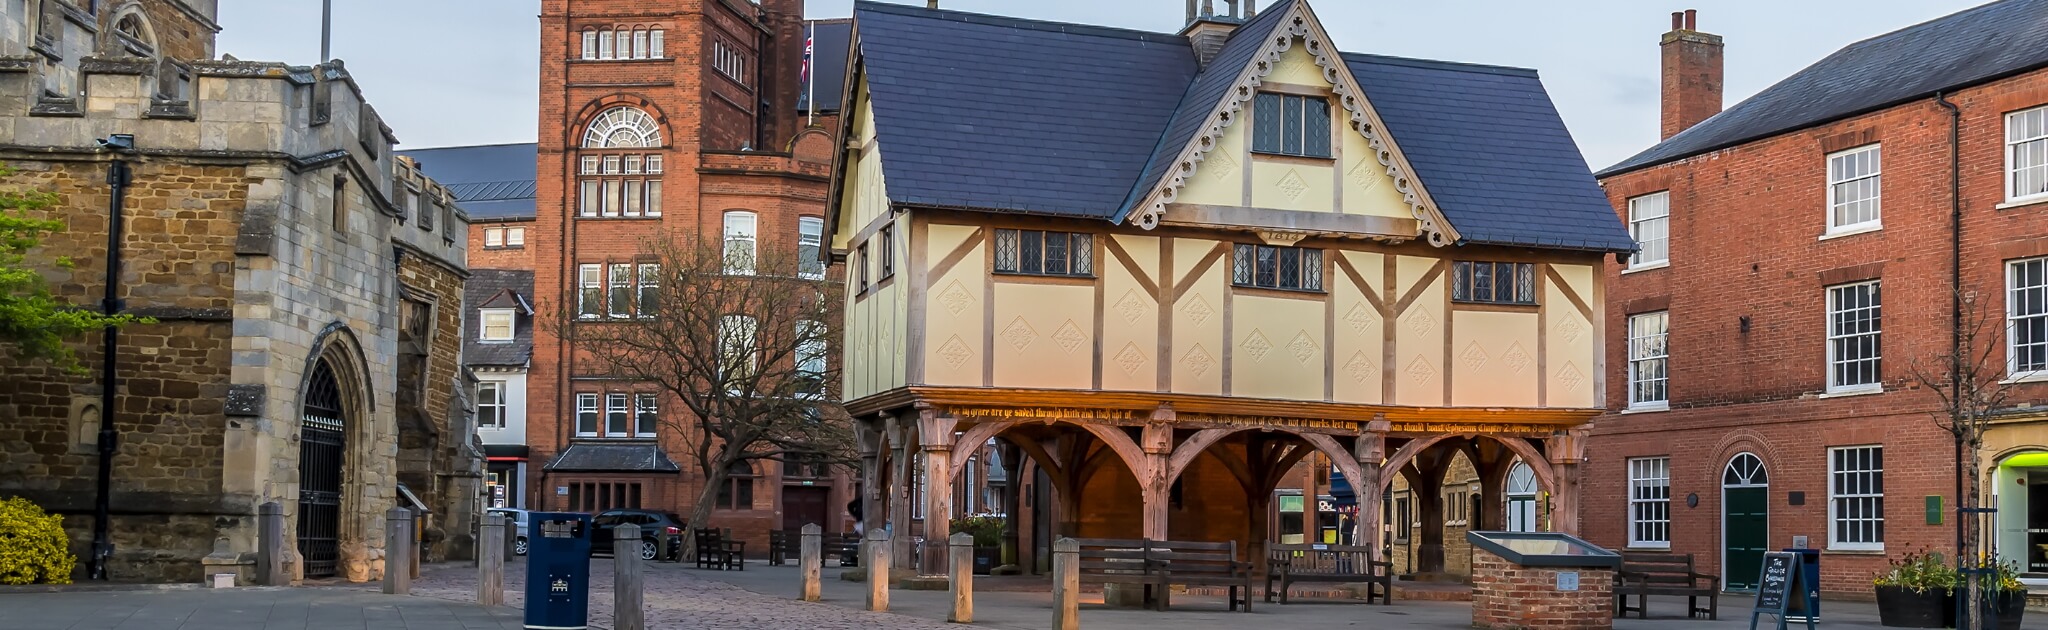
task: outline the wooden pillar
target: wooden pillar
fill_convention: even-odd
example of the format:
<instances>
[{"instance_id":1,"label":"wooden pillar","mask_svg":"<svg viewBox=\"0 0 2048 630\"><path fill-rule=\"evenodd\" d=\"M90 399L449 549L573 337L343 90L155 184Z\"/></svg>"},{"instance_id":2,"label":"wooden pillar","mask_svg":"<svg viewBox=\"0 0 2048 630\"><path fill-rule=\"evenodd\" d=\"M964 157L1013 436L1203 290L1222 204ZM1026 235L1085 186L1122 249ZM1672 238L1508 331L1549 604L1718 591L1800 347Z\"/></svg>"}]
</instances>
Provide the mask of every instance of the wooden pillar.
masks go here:
<instances>
[{"instance_id":1,"label":"wooden pillar","mask_svg":"<svg viewBox=\"0 0 2048 630\"><path fill-rule=\"evenodd\" d=\"M1171 480L1169 459L1173 453L1173 423L1176 418L1174 411L1168 406L1163 405L1153 412L1151 419L1142 429L1140 445L1143 451L1143 462L1133 462L1133 471L1140 483L1142 502L1142 525L1144 538L1157 541L1169 540L1169 517Z\"/></svg>"},{"instance_id":2,"label":"wooden pillar","mask_svg":"<svg viewBox=\"0 0 2048 630\"><path fill-rule=\"evenodd\" d=\"M1006 566L1022 566L1020 534L1022 502L1021 495L1025 487L1023 456L1020 448L1007 439L999 439L998 447L1005 473L1006 485L1003 499L1004 525L1000 563Z\"/></svg>"},{"instance_id":3,"label":"wooden pillar","mask_svg":"<svg viewBox=\"0 0 2048 630\"><path fill-rule=\"evenodd\" d=\"M799 562L802 577L801 596L802 601L816 602L821 600L822 546L822 528L816 523L804 524L801 529Z\"/></svg>"},{"instance_id":4,"label":"wooden pillar","mask_svg":"<svg viewBox=\"0 0 2048 630\"><path fill-rule=\"evenodd\" d=\"M1382 511L1387 484L1383 470L1385 459L1385 440L1390 424L1382 419L1367 424L1367 430L1358 436L1352 448L1360 478L1350 481L1357 503L1357 513L1354 522L1353 544L1370 547L1372 560L1387 561L1389 553L1382 549Z\"/></svg>"},{"instance_id":5,"label":"wooden pillar","mask_svg":"<svg viewBox=\"0 0 2048 630\"><path fill-rule=\"evenodd\" d=\"M1553 435L1546 444L1546 454L1550 461L1554 485L1551 509L1552 530L1573 535L1579 535L1580 500L1579 493L1579 464L1585 460L1586 429L1578 429Z\"/></svg>"},{"instance_id":6,"label":"wooden pillar","mask_svg":"<svg viewBox=\"0 0 2048 630\"><path fill-rule=\"evenodd\" d=\"M613 528L613 556L614 580L613 595L614 609L612 630L645 630L643 599L643 572L640 554L641 538L640 526L633 523L623 523Z\"/></svg>"},{"instance_id":7,"label":"wooden pillar","mask_svg":"<svg viewBox=\"0 0 2048 630\"><path fill-rule=\"evenodd\" d=\"M914 421L906 422L899 416L892 416L889 420L888 435L891 466L888 506L889 518L886 529L890 532L889 541L891 558L896 566L911 567L912 551L912 503L915 499L915 488L913 482L913 455L917 452L914 440L916 429Z\"/></svg>"},{"instance_id":8,"label":"wooden pillar","mask_svg":"<svg viewBox=\"0 0 2048 630\"><path fill-rule=\"evenodd\" d=\"M1426 574L1442 573L1445 569L1446 561L1444 545L1445 509L1443 493L1443 466L1434 466L1427 468L1418 468L1420 474L1410 477L1410 484L1416 503L1422 531L1416 532L1420 540L1416 543L1414 564L1417 573Z\"/></svg>"},{"instance_id":9,"label":"wooden pillar","mask_svg":"<svg viewBox=\"0 0 2048 630\"><path fill-rule=\"evenodd\" d=\"M945 572L947 549L955 490L952 480L951 458L957 420L949 415L943 415L932 409L922 407L919 411L919 439L924 476L925 514L923 532L924 545L922 550L923 566L919 568L922 575L939 575Z\"/></svg>"},{"instance_id":10,"label":"wooden pillar","mask_svg":"<svg viewBox=\"0 0 2048 630\"><path fill-rule=\"evenodd\" d=\"M479 575L477 586L477 603L482 606L502 606L504 597L504 561L506 556L503 541L509 533L509 521L500 513L486 516L480 530L478 561Z\"/></svg>"},{"instance_id":11,"label":"wooden pillar","mask_svg":"<svg viewBox=\"0 0 2048 630\"><path fill-rule=\"evenodd\" d=\"M414 553L413 540L413 515L410 509L394 506L386 512L386 547L382 590L383 594L409 595L412 563L411 557Z\"/></svg>"},{"instance_id":12,"label":"wooden pillar","mask_svg":"<svg viewBox=\"0 0 2048 630\"><path fill-rule=\"evenodd\" d=\"M973 597L972 593L973 567L973 536L965 532L952 534L948 539L949 557L949 587L952 603L948 618L949 623L973 623Z\"/></svg>"},{"instance_id":13,"label":"wooden pillar","mask_svg":"<svg viewBox=\"0 0 2048 630\"><path fill-rule=\"evenodd\" d=\"M884 513L886 482L882 467L882 452L885 441L885 432L880 420L855 421L857 443L861 459L861 471L864 482L860 488L858 499L861 510L861 531L883 529L888 517Z\"/></svg>"}]
</instances>

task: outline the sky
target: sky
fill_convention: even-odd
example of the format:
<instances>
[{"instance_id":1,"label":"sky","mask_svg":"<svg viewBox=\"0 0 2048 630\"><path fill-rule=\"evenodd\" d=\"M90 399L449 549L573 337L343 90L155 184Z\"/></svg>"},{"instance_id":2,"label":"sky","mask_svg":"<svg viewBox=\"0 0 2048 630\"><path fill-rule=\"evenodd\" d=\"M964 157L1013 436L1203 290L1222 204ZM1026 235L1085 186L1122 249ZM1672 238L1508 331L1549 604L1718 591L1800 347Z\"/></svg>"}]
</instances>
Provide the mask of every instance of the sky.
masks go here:
<instances>
[{"instance_id":1,"label":"sky","mask_svg":"<svg viewBox=\"0 0 2048 630\"><path fill-rule=\"evenodd\" d=\"M1592 168L1606 167L1656 143L1659 123L1659 36L1669 28L1671 11L1698 8L1700 29L1726 37L1725 100L1730 106L1850 43L1983 3L1979 0L1457 0L1394 2L1369 0L1311 0L1338 47L1346 51L1536 68ZM406 148L532 142L537 134L538 50L538 0L335 0L333 47ZM219 52L243 59L308 64L319 61L320 0L220 0ZM1183 0L941 0L945 8L1029 18L1097 24L1155 31L1175 31L1183 24ZM806 0L809 17L845 17L851 13L852 0ZM920 5L923 0L885 0Z\"/></svg>"}]
</instances>

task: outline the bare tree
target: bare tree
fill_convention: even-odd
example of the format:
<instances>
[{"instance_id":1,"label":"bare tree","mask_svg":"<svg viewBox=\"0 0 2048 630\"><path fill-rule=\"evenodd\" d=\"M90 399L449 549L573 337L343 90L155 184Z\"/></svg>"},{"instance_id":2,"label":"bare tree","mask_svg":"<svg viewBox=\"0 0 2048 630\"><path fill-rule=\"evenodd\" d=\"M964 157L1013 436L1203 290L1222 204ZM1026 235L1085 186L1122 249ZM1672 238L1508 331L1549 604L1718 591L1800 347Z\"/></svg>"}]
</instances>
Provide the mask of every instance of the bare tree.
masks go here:
<instances>
[{"instance_id":1,"label":"bare tree","mask_svg":"<svg viewBox=\"0 0 2048 630\"><path fill-rule=\"evenodd\" d=\"M1982 467L1984 434L2001 414L2012 412L2011 396L2013 384L2005 378L2009 371L2004 356L2005 318L1978 299L1975 292L1957 288L1953 346L1933 361L1914 361L1910 367L1912 380L1937 396L1941 406L1932 412L1935 424L1950 433L1956 445L1956 471L1959 487L1957 514L1958 545L1956 561L1961 568L1975 568L1989 551L1982 540ZM1974 601L1980 583L1974 574L1964 584L1970 601Z\"/></svg>"},{"instance_id":2,"label":"bare tree","mask_svg":"<svg viewBox=\"0 0 2048 630\"><path fill-rule=\"evenodd\" d=\"M790 252L759 251L750 240L722 247L682 241L648 243L653 259L602 268L602 284L579 283L555 310L554 332L570 346L576 376L599 376L655 386L684 409L658 415L663 440L681 443L704 484L687 519L690 528L704 527L734 467L772 460L811 465L850 462L854 442L851 426L837 402L838 367L832 353L842 306L837 287L825 281L822 266Z\"/></svg>"}]
</instances>

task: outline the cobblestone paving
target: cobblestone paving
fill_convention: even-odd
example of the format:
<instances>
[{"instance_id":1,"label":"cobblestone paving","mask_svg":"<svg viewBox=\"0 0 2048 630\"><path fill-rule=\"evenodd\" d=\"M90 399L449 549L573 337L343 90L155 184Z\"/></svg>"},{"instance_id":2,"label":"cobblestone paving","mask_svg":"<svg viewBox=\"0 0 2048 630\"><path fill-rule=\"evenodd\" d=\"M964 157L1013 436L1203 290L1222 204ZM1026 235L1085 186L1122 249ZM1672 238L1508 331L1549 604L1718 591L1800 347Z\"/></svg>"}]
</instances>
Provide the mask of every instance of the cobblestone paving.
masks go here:
<instances>
[{"instance_id":1,"label":"cobblestone paving","mask_svg":"<svg viewBox=\"0 0 2048 630\"><path fill-rule=\"evenodd\" d=\"M649 630L725 630L959 630L958 626L893 614L869 612L754 593L729 584L699 578L677 565L649 565L644 576L645 619ZM413 583L413 595L464 602L475 602L476 568L462 563L422 568L421 577ZM590 624L595 628L612 628L612 561L604 557L591 561ZM506 606L522 607L526 563L516 562L507 565Z\"/></svg>"}]
</instances>

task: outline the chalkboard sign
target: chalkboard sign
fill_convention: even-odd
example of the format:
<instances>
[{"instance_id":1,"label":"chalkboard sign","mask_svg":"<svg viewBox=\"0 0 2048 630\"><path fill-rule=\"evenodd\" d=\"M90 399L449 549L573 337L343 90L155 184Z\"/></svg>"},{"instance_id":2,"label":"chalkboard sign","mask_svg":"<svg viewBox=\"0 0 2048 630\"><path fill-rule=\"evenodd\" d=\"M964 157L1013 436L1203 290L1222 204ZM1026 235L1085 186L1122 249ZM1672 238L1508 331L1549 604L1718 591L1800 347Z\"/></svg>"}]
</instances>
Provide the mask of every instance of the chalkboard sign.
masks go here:
<instances>
[{"instance_id":1,"label":"chalkboard sign","mask_svg":"<svg viewBox=\"0 0 2048 630\"><path fill-rule=\"evenodd\" d=\"M1758 585L1758 592L1751 619L1751 630L1755 630L1760 615L1768 614L1777 618L1776 628L1785 629L1788 610L1803 613L1808 608L1805 604L1807 587L1804 583L1801 557L1797 553L1785 552L1766 552L1764 556ZM1814 624L1809 616L1805 623L1810 630Z\"/></svg>"}]
</instances>

